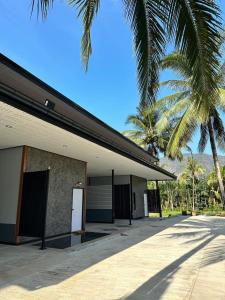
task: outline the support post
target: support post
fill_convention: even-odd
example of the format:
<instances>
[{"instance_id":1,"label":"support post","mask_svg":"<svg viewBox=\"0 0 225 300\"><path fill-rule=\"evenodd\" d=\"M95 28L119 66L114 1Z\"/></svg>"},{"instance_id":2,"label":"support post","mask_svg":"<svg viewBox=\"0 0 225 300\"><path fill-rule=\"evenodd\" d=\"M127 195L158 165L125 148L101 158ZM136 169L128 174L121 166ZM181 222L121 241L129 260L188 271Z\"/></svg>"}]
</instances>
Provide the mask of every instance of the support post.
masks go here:
<instances>
[{"instance_id":1,"label":"support post","mask_svg":"<svg viewBox=\"0 0 225 300\"><path fill-rule=\"evenodd\" d=\"M159 212L160 218L162 218L162 211L161 204L160 191L158 181L156 181L156 185L157 193L158 202Z\"/></svg>"},{"instance_id":2,"label":"support post","mask_svg":"<svg viewBox=\"0 0 225 300\"><path fill-rule=\"evenodd\" d=\"M130 175L130 195L129 199L130 197L129 201L130 199L129 208L129 225L132 225L132 221L133 207L133 200L132 202L133 198L133 194L132 179L132 175Z\"/></svg>"},{"instance_id":3,"label":"support post","mask_svg":"<svg viewBox=\"0 0 225 300\"><path fill-rule=\"evenodd\" d=\"M114 223L115 211L115 197L114 182L114 170L112 170L112 223Z\"/></svg>"}]
</instances>

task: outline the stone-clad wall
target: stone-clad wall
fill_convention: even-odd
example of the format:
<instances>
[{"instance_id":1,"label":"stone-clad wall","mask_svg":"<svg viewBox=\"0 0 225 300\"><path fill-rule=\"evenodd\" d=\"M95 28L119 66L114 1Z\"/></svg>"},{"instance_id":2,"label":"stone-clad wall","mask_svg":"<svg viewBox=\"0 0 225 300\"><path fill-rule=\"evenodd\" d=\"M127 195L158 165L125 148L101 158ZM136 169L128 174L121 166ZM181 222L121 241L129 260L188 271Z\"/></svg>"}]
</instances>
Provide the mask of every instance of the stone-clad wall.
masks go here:
<instances>
[{"instance_id":1,"label":"stone-clad wall","mask_svg":"<svg viewBox=\"0 0 225 300\"><path fill-rule=\"evenodd\" d=\"M37 149L29 147L28 151L27 172L36 171L41 171L50 168L49 185L47 211L46 228L46 235L50 236L70 232L71 230L71 220L72 198L72 190L77 182L81 182L84 185L80 187L85 187L86 175L86 163L81 161Z\"/></svg>"}]
</instances>

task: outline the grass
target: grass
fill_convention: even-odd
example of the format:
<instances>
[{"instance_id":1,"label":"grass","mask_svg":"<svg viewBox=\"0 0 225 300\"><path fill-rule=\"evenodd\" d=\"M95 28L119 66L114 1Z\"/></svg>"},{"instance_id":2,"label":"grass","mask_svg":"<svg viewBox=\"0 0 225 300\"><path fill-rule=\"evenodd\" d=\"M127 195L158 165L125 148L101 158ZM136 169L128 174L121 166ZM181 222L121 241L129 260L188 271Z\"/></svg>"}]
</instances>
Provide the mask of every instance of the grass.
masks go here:
<instances>
[{"instance_id":1,"label":"grass","mask_svg":"<svg viewBox=\"0 0 225 300\"><path fill-rule=\"evenodd\" d=\"M225 217L225 211L223 210L219 207L215 207L213 208L209 208L201 210L197 209L196 210L197 215L215 216L218 216ZM177 209L175 210L164 210L162 211L162 215L164 218L177 216L182 214L182 211ZM149 213L149 217L154 218L159 218L159 213ZM191 215L191 211L189 211L188 214Z\"/></svg>"},{"instance_id":2,"label":"grass","mask_svg":"<svg viewBox=\"0 0 225 300\"><path fill-rule=\"evenodd\" d=\"M162 212L162 216L164 217L168 217L181 215L181 211L179 210L172 210L174 211L170 210L163 210ZM149 213L149 217L151 217L155 218L159 217L159 213Z\"/></svg>"},{"instance_id":3,"label":"grass","mask_svg":"<svg viewBox=\"0 0 225 300\"><path fill-rule=\"evenodd\" d=\"M209 209L204 209L196 212L199 214L200 214L208 216L218 216L225 217L225 211L220 208L207 208Z\"/></svg>"}]
</instances>

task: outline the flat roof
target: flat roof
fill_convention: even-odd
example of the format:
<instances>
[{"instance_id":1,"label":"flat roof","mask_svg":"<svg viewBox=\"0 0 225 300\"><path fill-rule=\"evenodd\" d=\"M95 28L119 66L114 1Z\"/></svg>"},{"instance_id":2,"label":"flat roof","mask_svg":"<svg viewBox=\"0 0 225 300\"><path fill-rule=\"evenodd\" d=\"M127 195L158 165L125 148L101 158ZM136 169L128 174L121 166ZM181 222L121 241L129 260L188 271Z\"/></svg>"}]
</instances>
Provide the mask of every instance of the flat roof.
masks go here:
<instances>
[{"instance_id":1,"label":"flat roof","mask_svg":"<svg viewBox=\"0 0 225 300\"><path fill-rule=\"evenodd\" d=\"M155 163L158 159L150 155L145 150L138 146L120 133L112 128L54 89L0 53L0 100L16 110L11 110L15 115L19 110L23 112L50 124L58 127L70 133L97 145L126 158L144 166L166 175L166 179L176 179L174 175L163 169L158 167ZM54 111L45 106L46 99L51 101L55 104ZM36 143L29 144L29 135L26 143L26 139L21 139L20 145L25 144L37 147ZM7 109L2 103L2 110ZM7 146L0 144L0 148ZM4 114L4 118L7 118L7 114ZM8 117L12 118L13 116L9 114ZM19 122L17 118L17 127ZM10 146L14 143L9 143ZM43 149L49 151L49 149ZM131 173L128 174L136 175ZM43 147L38 147L42 149Z\"/></svg>"}]
</instances>

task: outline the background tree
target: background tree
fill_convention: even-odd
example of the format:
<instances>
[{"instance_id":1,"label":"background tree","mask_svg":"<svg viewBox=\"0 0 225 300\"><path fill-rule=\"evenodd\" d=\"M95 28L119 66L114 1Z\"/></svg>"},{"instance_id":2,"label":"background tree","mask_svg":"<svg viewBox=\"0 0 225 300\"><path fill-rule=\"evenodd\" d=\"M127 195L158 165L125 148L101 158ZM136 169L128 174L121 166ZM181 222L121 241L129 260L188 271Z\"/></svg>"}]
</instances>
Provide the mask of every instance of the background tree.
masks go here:
<instances>
[{"instance_id":1,"label":"background tree","mask_svg":"<svg viewBox=\"0 0 225 300\"><path fill-rule=\"evenodd\" d=\"M194 159L191 156L188 160L187 166L183 173L182 172L181 177L186 178L187 182L188 180L191 182L192 186L192 208L193 212L195 210L196 196L196 184L201 175L203 175L205 171L203 167Z\"/></svg>"},{"instance_id":2,"label":"background tree","mask_svg":"<svg viewBox=\"0 0 225 300\"><path fill-rule=\"evenodd\" d=\"M159 132L157 128L157 124L160 119L160 114L161 112L156 105L152 104L148 109L137 108L137 115L129 115L127 119L127 124L133 125L134 129L124 131L123 134L142 147L152 155L158 157L161 152L165 157L167 147L174 125L174 120L171 119L170 121L164 129L164 130ZM181 159L182 157L181 151L177 151L176 158Z\"/></svg>"},{"instance_id":3,"label":"background tree","mask_svg":"<svg viewBox=\"0 0 225 300\"><path fill-rule=\"evenodd\" d=\"M215 171L214 171L209 174L208 175L206 179L207 184L209 188L209 196L211 199L214 198L221 201L222 200L221 197L220 192L219 194L220 189L217 178L217 175ZM225 168L224 166L220 168L220 172L222 177L223 183L225 182ZM213 202L215 203L214 199Z\"/></svg>"},{"instance_id":4,"label":"background tree","mask_svg":"<svg viewBox=\"0 0 225 300\"><path fill-rule=\"evenodd\" d=\"M219 32L221 24L220 15L220 10L214 1L208 0L122 0L126 19L128 20L133 33L134 45L137 61L137 71L140 95L141 95L141 105L145 106L154 100L156 83L158 82L158 75L159 65L165 49L167 42L173 42L176 48L186 55L189 66L193 70L192 85L196 95L201 95L198 99L198 103L205 102L200 108L204 110L207 109L209 104L213 102L217 92L217 87L215 79L215 75L218 67L218 45L220 38ZM81 44L82 57L85 68L87 70L89 58L92 52L91 37L91 28L94 18L99 11L101 0L68 0L69 5L78 10L78 16L82 18L83 24L83 33ZM32 11L36 5L39 12L46 18L49 8L53 6L55 0L32 0Z\"/></svg>"},{"instance_id":5,"label":"background tree","mask_svg":"<svg viewBox=\"0 0 225 300\"><path fill-rule=\"evenodd\" d=\"M160 121L158 123L158 131L164 131L168 123L176 117L178 121L171 135L167 148L168 155L174 157L179 149L183 147L190 141L197 128L200 128L200 138L198 148L200 153L204 151L209 139L210 141L216 174L220 189L221 195L225 206L225 199L224 186L220 169L217 151L217 146L224 151L225 149L225 129L220 114L221 110L225 111L225 81L225 64L221 64L216 76L216 80L219 92L219 93L213 103L208 107L208 119L199 107L199 105L192 84L192 79L193 73L188 64L185 56L176 52L169 55L162 60L162 69L169 68L176 72L180 77L180 79L166 81L161 84L171 87L177 91L173 94L168 96L158 101L158 106L163 106L165 111L163 114Z\"/></svg>"}]
</instances>

